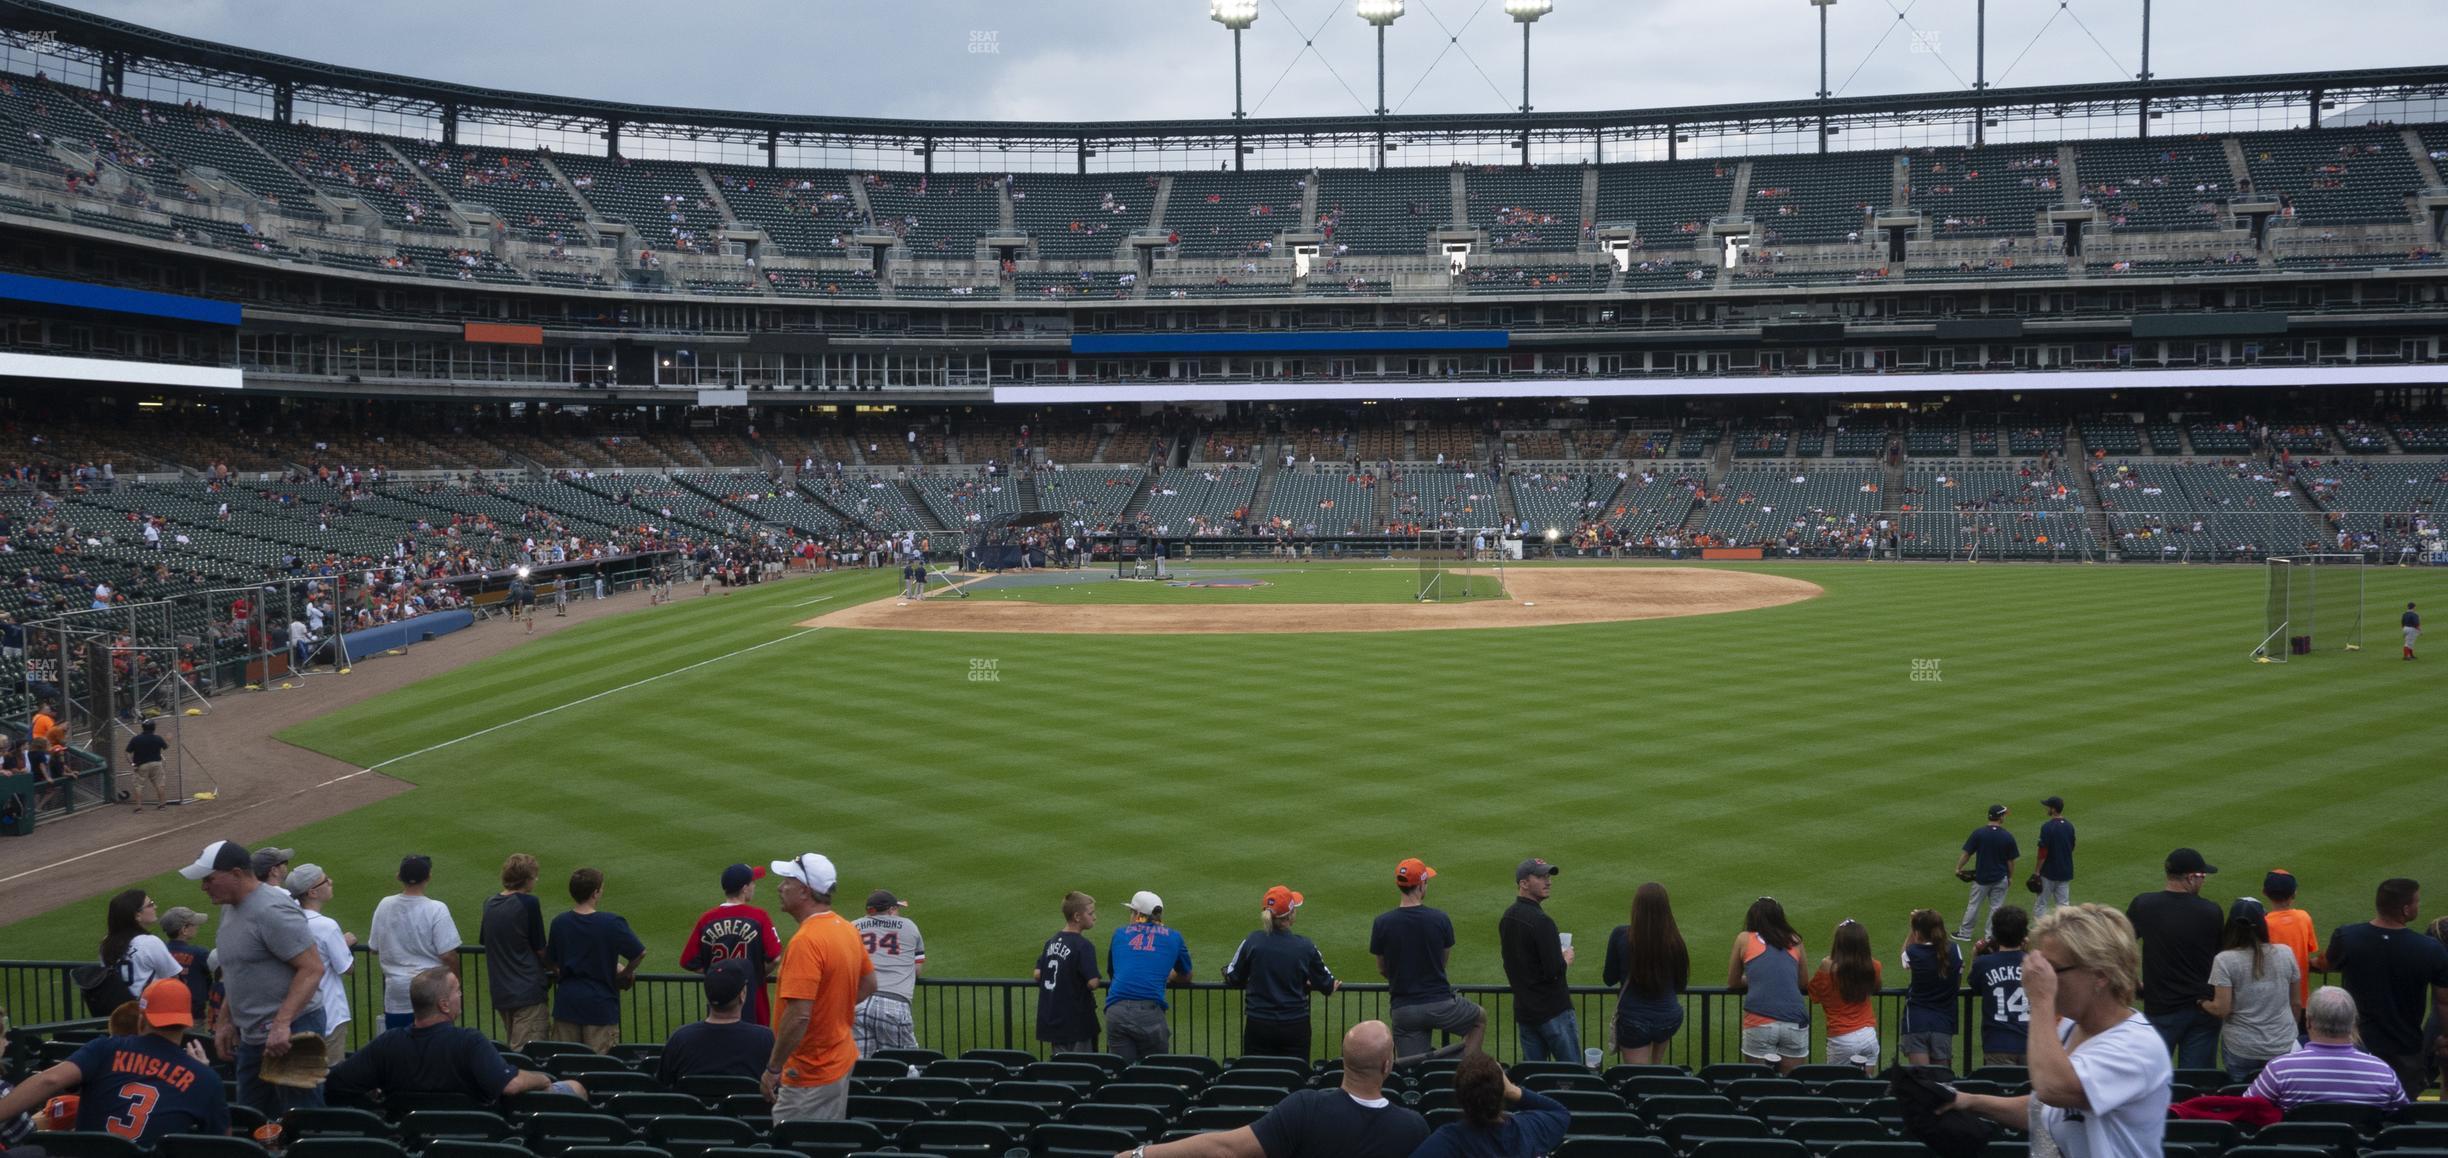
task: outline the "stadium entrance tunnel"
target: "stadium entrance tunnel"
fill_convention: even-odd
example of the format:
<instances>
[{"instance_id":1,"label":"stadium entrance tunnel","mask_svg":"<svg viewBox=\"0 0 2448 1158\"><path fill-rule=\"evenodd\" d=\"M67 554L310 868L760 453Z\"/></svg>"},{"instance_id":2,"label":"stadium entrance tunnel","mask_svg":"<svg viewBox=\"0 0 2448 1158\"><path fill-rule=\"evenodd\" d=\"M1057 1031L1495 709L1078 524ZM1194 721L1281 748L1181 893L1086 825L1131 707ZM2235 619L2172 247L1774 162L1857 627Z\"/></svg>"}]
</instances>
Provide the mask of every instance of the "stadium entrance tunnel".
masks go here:
<instances>
[{"instance_id":1,"label":"stadium entrance tunnel","mask_svg":"<svg viewBox=\"0 0 2448 1158\"><path fill-rule=\"evenodd\" d=\"M802 622L803 627L960 632L1178 634L1365 632L1541 627L1681 617L1756 610L1813 599L1824 592L1818 584L1785 576L1729 569L1657 567L1513 567L1504 572L1509 598L1454 603L1254 604L1074 604L958 598L937 594L917 603L883 599L836 611Z\"/></svg>"}]
</instances>

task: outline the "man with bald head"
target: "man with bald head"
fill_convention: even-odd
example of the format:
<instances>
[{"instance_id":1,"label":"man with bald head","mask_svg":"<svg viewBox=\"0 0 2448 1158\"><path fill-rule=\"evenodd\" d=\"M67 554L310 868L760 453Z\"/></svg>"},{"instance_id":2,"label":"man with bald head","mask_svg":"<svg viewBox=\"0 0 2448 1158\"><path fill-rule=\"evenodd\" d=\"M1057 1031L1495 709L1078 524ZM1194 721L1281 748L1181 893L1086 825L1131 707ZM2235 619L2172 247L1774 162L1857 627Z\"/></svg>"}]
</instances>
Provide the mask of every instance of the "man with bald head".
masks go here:
<instances>
[{"instance_id":1,"label":"man with bald head","mask_svg":"<svg viewBox=\"0 0 2448 1158\"><path fill-rule=\"evenodd\" d=\"M1385 1097L1384 1086L1394 1067L1393 1031L1383 1022L1371 1020L1354 1025L1342 1039L1342 1080L1339 1087L1294 1091L1255 1124L1231 1130L1206 1133L1174 1142L1141 1146L1117 1158L1407 1158L1430 1134L1422 1115Z\"/></svg>"}]
</instances>

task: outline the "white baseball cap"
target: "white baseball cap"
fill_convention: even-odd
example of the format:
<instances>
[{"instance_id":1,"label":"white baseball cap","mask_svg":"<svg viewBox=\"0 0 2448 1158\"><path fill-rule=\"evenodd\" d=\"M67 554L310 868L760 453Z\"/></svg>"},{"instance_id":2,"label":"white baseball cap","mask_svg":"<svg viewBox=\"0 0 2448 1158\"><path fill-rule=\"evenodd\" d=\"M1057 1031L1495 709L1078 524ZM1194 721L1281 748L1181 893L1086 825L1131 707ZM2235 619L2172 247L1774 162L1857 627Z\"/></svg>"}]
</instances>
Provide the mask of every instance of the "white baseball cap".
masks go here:
<instances>
[{"instance_id":1,"label":"white baseball cap","mask_svg":"<svg viewBox=\"0 0 2448 1158\"><path fill-rule=\"evenodd\" d=\"M791 860L774 860L768 868L771 875L787 878L803 884L816 894L829 896L834 890L839 876L832 862L825 856L813 852L802 854Z\"/></svg>"},{"instance_id":2,"label":"white baseball cap","mask_svg":"<svg viewBox=\"0 0 2448 1158\"><path fill-rule=\"evenodd\" d=\"M1143 890L1136 893L1127 904L1131 911L1143 915L1153 915L1163 908L1163 902L1158 895L1150 891Z\"/></svg>"},{"instance_id":3,"label":"white baseball cap","mask_svg":"<svg viewBox=\"0 0 2448 1158\"><path fill-rule=\"evenodd\" d=\"M213 842L204 848L196 861L180 869L180 874L188 880L200 880L216 872L239 868L251 868L251 856L247 849L233 841L222 840Z\"/></svg>"}]
</instances>

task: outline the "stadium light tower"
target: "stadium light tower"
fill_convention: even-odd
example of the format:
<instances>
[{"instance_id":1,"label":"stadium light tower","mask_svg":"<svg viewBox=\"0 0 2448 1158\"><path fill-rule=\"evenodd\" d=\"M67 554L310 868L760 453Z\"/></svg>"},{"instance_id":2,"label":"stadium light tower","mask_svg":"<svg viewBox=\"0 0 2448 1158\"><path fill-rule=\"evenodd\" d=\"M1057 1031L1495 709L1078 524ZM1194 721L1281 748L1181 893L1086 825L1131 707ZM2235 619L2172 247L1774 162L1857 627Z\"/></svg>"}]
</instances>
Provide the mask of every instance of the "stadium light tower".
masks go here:
<instances>
[{"instance_id":1,"label":"stadium light tower","mask_svg":"<svg viewBox=\"0 0 2448 1158\"><path fill-rule=\"evenodd\" d=\"M1242 32L1254 24L1259 15L1259 0L1210 0L1210 19L1230 29L1233 37L1235 102L1233 115L1235 119L1244 119L1242 76Z\"/></svg>"},{"instance_id":2,"label":"stadium light tower","mask_svg":"<svg viewBox=\"0 0 2448 1158\"><path fill-rule=\"evenodd\" d=\"M1532 24L1553 9L1553 0L1504 0L1502 9L1522 27L1522 100L1520 111L1526 118L1532 110L1530 99L1530 37ZM1525 123L1520 144L1522 166L1527 167L1532 164L1529 127Z\"/></svg>"},{"instance_id":3,"label":"stadium light tower","mask_svg":"<svg viewBox=\"0 0 2448 1158\"><path fill-rule=\"evenodd\" d=\"M1818 152L1827 152L1828 123L1824 104L1831 96L1828 84L1827 57L1828 11L1838 0L1808 0L1818 10L1819 24L1819 85L1816 97L1822 102L1818 128Z\"/></svg>"},{"instance_id":4,"label":"stadium light tower","mask_svg":"<svg viewBox=\"0 0 2448 1158\"><path fill-rule=\"evenodd\" d=\"M1406 0L1358 0L1354 8L1359 17L1376 28L1377 38L1377 106L1374 113L1381 117L1388 113L1385 101L1385 35L1387 27L1405 13Z\"/></svg>"}]
</instances>

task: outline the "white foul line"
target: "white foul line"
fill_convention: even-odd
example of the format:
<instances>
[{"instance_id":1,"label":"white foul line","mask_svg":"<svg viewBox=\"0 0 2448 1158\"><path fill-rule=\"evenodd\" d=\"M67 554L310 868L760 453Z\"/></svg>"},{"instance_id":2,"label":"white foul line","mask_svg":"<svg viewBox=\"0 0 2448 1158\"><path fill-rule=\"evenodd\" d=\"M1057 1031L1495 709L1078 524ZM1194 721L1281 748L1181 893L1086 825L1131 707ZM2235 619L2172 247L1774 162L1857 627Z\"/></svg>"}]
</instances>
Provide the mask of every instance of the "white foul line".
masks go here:
<instances>
[{"instance_id":1,"label":"white foul line","mask_svg":"<svg viewBox=\"0 0 2448 1158\"><path fill-rule=\"evenodd\" d=\"M236 811L245 811L281 800L290 799L365 775L391 765L624 691L814 633L822 629L811 628L641 679L482 729L324 781L281 797L258 801ZM0 878L0 886L89 858L124 849L202 825L222 823L229 814L225 813L55 861L45 865Z\"/></svg>"},{"instance_id":2,"label":"white foul line","mask_svg":"<svg viewBox=\"0 0 2448 1158\"><path fill-rule=\"evenodd\" d=\"M811 604L828 600L835 597L832 595L825 595L796 603L792 606L806 606Z\"/></svg>"}]
</instances>

